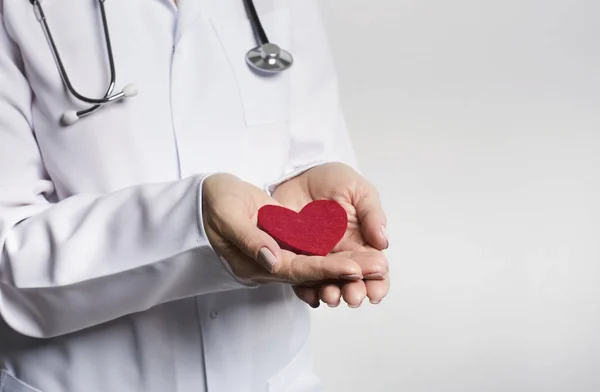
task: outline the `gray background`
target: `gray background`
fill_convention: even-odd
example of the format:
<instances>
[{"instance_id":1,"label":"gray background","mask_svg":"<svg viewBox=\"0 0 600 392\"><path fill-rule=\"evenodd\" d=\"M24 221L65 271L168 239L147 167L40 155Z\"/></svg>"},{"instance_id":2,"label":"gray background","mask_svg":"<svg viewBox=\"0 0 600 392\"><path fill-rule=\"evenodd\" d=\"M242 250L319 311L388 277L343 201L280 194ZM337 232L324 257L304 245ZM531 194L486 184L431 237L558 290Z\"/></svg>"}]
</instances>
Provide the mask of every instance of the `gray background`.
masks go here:
<instances>
[{"instance_id":1,"label":"gray background","mask_svg":"<svg viewBox=\"0 0 600 392\"><path fill-rule=\"evenodd\" d=\"M318 369L330 392L509 391L600 391L600 12L599 0L377 0L328 0L323 5L339 73L344 106L363 172L380 188L389 217L393 245L388 254L392 267L393 286L389 297L377 307L366 304L358 310L322 307L315 312L315 336Z\"/></svg>"}]
</instances>

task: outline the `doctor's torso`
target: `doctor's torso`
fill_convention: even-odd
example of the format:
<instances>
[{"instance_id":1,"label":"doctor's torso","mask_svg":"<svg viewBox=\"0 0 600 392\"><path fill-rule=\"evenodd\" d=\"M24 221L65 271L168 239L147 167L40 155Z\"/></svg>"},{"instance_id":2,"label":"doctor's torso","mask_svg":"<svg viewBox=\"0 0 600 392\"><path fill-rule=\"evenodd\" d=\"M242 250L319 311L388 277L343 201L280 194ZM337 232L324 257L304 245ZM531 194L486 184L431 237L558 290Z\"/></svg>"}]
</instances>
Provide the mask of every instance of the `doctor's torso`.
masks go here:
<instances>
[{"instance_id":1,"label":"doctor's torso","mask_svg":"<svg viewBox=\"0 0 600 392\"><path fill-rule=\"evenodd\" d=\"M48 176L52 181L54 202L77 195L110 193L139 184L173 181L200 173L229 172L262 188L303 164L326 158L329 130L339 122L335 80L323 30L319 24L316 0L255 0L256 7L269 39L292 52L296 61L291 70L266 78L250 71L244 59L248 49L257 46L241 0L179 0L177 5L171 0L105 0L105 4L116 70L116 90L135 82L139 95L108 106L68 127L60 123L65 111L88 108L67 93L42 29L28 0L0 0L0 10L11 47L0 49L17 53L30 88L29 97L15 95L14 100L31 98L31 113L27 115ZM2 372L1 392L192 391L226 392L249 391L317 391L320 385L311 370L308 313L286 285L270 285L255 289L239 290L180 299L63 336L37 340L20 334L0 320L0 368ZM90 97L101 97L107 88L110 74L98 5L94 0L42 0L42 5L63 63L76 90Z\"/></svg>"},{"instance_id":2,"label":"doctor's torso","mask_svg":"<svg viewBox=\"0 0 600 392\"><path fill-rule=\"evenodd\" d=\"M241 1L181 1L179 7L169 0L107 0L105 4L116 70L116 89L135 82L140 92L136 97L111 105L69 126L61 126L61 117L65 111L85 109L91 105L79 102L67 94L46 39L29 2L11 0L5 3L5 19L23 54L26 72L34 93L33 119L36 135L50 176L59 176L64 182L61 197L73 192L108 191L142 181L162 181L199 172L228 171L258 184L280 175L285 162L289 137L291 72L269 77L254 74L245 63L245 53L256 44ZM73 86L86 96L102 96L107 88L110 73L99 10L96 1L42 0L42 6L59 52ZM286 2L263 1L256 3L262 21L272 40L289 47L292 41L291 6Z\"/></svg>"}]
</instances>

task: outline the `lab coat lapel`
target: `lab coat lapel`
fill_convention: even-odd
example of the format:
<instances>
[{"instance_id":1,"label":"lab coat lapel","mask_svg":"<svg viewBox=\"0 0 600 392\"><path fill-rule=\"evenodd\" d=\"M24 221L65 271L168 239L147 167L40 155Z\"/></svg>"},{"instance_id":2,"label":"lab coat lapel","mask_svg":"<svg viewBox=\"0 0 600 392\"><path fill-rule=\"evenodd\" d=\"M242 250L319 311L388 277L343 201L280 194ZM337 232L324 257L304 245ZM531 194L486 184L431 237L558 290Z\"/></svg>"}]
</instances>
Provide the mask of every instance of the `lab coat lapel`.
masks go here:
<instances>
[{"instance_id":1,"label":"lab coat lapel","mask_svg":"<svg viewBox=\"0 0 600 392\"><path fill-rule=\"evenodd\" d=\"M178 0L179 15L175 38L175 43L179 42L178 41L185 32L190 25L199 17L203 8L208 5L209 1L205 0Z\"/></svg>"}]
</instances>

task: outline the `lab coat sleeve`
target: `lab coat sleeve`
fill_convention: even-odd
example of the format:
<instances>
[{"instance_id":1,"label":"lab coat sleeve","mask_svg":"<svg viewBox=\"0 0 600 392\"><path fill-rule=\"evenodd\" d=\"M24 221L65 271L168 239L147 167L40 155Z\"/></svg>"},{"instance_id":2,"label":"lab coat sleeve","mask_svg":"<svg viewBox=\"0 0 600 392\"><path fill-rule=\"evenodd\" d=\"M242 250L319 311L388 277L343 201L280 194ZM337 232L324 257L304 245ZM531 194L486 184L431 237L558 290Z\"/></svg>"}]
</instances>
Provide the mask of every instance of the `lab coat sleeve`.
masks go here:
<instances>
[{"instance_id":1,"label":"lab coat sleeve","mask_svg":"<svg viewBox=\"0 0 600 392\"><path fill-rule=\"evenodd\" d=\"M267 185L267 192L272 193L278 185L318 165L329 162L343 162L358 171L358 164L342 109L338 89L337 75L329 43L320 12L318 2L313 0L291 0L292 32L292 46L296 62L290 70L291 95L290 100L290 142L287 166L282 177Z\"/></svg>"},{"instance_id":2,"label":"lab coat sleeve","mask_svg":"<svg viewBox=\"0 0 600 392\"><path fill-rule=\"evenodd\" d=\"M0 12L0 316L15 330L24 335L43 338L70 333L180 298L245 287L230 273L211 248L202 224L201 191L204 175L199 175L172 182L134 186L109 194L80 194L58 202L52 201L54 186L45 172L32 129L30 112L32 93L23 72L18 50L3 27Z\"/></svg>"}]
</instances>

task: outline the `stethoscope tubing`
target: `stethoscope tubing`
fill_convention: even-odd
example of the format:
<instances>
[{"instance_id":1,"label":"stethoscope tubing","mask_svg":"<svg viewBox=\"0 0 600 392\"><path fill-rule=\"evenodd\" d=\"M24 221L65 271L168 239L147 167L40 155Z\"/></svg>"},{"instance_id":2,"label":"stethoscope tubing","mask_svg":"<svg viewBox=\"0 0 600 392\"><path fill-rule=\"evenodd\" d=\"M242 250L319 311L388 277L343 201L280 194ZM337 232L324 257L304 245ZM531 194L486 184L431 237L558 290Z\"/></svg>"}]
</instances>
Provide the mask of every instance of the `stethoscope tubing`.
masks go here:
<instances>
[{"instance_id":1,"label":"stethoscope tubing","mask_svg":"<svg viewBox=\"0 0 600 392\"><path fill-rule=\"evenodd\" d=\"M243 0L249 20L250 20L254 35L257 42L260 46L269 43L269 41L265 31L258 15L256 9L252 0Z\"/></svg>"},{"instance_id":2,"label":"stethoscope tubing","mask_svg":"<svg viewBox=\"0 0 600 392\"><path fill-rule=\"evenodd\" d=\"M78 92L74 87L71 82L60 55L43 10L40 4L39 0L30 0L36 10L36 14L43 27L45 35L52 49L52 53L58 66L60 75L68 89L76 98L84 102L101 105L122 98L125 94L122 92L109 97L115 87L116 75L115 65L110 37L104 4L104 0L99 0L105 39L107 47L107 52L110 71L110 79L109 86L104 97L99 99L86 97Z\"/></svg>"},{"instance_id":3,"label":"stethoscope tubing","mask_svg":"<svg viewBox=\"0 0 600 392\"><path fill-rule=\"evenodd\" d=\"M93 106L83 110L66 112L63 116L63 124L68 125L72 124L82 117L91 114L105 105L137 94L137 88L131 84L125 86L122 91L113 94L116 78L115 64L108 23L104 4L105 0L98 0L102 22L108 62L110 70L110 78L108 88L102 98L90 98L78 92L73 85L68 75L41 4L39 0L29 0L33 7L37 20L41 23L44 34L50 46L52 54L58 67L61 78L70 93L76 98ZM289 68L293 62L293 58L289 53L270 42L264 29L252 0L243 0L247 15L251 25L258 46L250 50L246 56L247 63L253 70L270 74L276 74Z\"/></svg>"}]
</instances>

